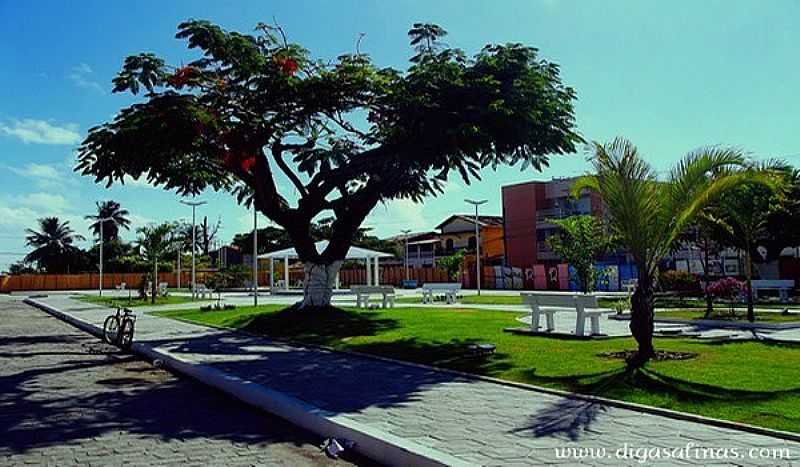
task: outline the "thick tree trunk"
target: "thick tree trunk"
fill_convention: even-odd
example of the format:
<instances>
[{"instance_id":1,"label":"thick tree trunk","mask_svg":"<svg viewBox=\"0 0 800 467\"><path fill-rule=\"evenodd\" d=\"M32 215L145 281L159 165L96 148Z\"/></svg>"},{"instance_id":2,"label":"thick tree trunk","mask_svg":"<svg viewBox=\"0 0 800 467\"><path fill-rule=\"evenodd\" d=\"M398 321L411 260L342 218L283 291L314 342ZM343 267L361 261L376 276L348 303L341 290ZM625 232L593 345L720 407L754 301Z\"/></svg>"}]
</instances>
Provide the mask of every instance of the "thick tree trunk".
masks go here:
<instances>
[{"instance_id":1,"label":"thick tree trunk","mask_svg":"<svg viewBox=\"0 0 800 467\"><path fill-rule=\"evenodd\" d=\"M331 305L331 299L337 275L342 265L342 260L327 264L306 262L304 268L305 275L303 284L304 290L304 297L298 308L304 309L306 308L327 307Z\"/></svg>"},{"instance_id":2,"label":"thick tree trunk","mask_svg":"<svg viewBox=\"0 0 800 467\"><path fill-rule=\"evenodd\" d=\"M654 320L654 292L652 282L650 279L644 280L640 277L636 290L631 299L631 321L629 327L638 345L638 351L636 355L629 363L632 367L640 367L650 359L654 354L653 342Z\"/></svg>"}]
</instances>

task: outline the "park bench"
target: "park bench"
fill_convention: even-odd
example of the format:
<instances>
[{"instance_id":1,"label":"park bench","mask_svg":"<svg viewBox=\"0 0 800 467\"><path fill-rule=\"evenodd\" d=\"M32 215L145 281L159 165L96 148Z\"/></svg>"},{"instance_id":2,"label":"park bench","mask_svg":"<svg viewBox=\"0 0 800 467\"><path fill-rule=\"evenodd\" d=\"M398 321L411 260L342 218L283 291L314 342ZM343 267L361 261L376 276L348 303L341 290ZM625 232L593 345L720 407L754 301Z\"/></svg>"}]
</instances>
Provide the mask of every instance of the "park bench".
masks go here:
<instances>
[{"instance_id":1,"label":"park bench","mask_svg":"<svg viewBox=\"0 0 800 467\"><path fill-rule=\"evenodd\" d=\"M356 306L359 307L369 308L369 299L371 295L378 295L382 296L382 308L394 307L395 293L394 287L390 286L375 286L356 285L351 286L351 290L356 296Z\"/></svg>"},{"instance_id":2,"label":"park bench","mask_svg":"<svg viewBox=\"0 0 800 467\"><path fill-rule=\"evenodd\" d=\"M121 291L125 291L127 286L126 282L122 282L114 288L118 289L117 290Z\"/></svg>"},{"instance_id":3,"label":"park bench","mask_svg":"<svg viewBox=\"0 0 800 467\"><path fill-rule=\"evenodd\" d=\"M212 290L208 288L205 284L196 284L193 290L195 296L199 298L204 298L208 295L208 298L213 298Z\"/></svg>"},{"instance_id":4,"label":"park bench","mask_svg":"<svg viewBox=\"0 0 800 467\"><path fill-rule=\"evenodd\" d=\"M166 282L160 282L158 285L158 295L161 297L166 297L168 294L168 283Z\"/></svg>"},{"instance_id":5,"label":"park bench","mask_svg":"<svg viewBox=\"0 0 800 467\"><path fill-rule=\"evenodd\" d=\"M541 313L546 316L546 332L554 332L554 314L558 311L573 311L577 314L575 336L585 336L585 323L588 318L591 323L591 335L600 335L600 317L604 314L613 314L614 310L598 308L598 296L573 293L555 293L539 292L537 293L522 293L521 296L524 303L530 306L532 313L531 329L535 332L539 330Z\"/></svg>"},{"instance_id":6,"label":"park bench","mask_svg":"<svg viewBox=\"0 0 800 467\"><path fill-rule=\"evenodd\" d=\"M780 301L784 303L789 301L789 291L794 288L794 280L752 280L752 289L754 302L758 300L759 291L764 290L778 290Z\"/></svg>"},{"instance_id":7,"label":"park bench","mask_svg":"<svg viewBox=\"0 0 800 467\"><path fill-rule=\"evenodd\" d=\"M448 304L452 304L456 302L457 295L461 288L461 283L427 283L422 286L423 299L423 303L432 303L434 300L434 295L443 295Z\"/></svg>"}]
</instances>

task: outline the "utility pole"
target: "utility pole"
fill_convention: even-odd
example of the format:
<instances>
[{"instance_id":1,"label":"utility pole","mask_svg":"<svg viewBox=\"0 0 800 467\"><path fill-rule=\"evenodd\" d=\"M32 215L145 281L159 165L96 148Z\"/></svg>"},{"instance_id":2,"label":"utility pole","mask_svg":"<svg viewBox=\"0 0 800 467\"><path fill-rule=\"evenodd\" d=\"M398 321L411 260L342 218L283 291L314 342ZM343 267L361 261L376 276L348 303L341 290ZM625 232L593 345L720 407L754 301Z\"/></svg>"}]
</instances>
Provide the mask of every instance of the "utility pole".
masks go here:
<instances>
[{"instance_id":1,"label":"utility pole","mask_svg":"<svg viewBox=\"0 0 800 467\"><path fill-rule=\"evenodd\" d=\"M196 264L195 260L196 240L196 207L207 203L204 201L192 201L180 200L181 203L192 207L192 257L191 280L191 294L193 301L196 297Z\"/></svg>"},{"instance_id":2,"label":"utility pole","mask_svg":"<svg viewBox=\"0 0 800 467\"><path fill-rule=\"evenodd\" d=\"M103 236L104 238L103 226L105 221L114 220L110 217L106 217L104 218L100 218L98 219L100 230L100 237L99 260L99 296L103 297L102 296L103 286L103 266L104 258L103 260L104 241Z\"/></svg>"},{"instance_id":3,"label":"utility pole","mask_svg":"<svg viewBox=\"0 0 800 467\"><path fill-rule=\"evenodd\" d=\"M408 247L408 235L411 231L410 229L406 229L401 231L404 235L404 264L405 280L407 281L409 280L408 261L409 248Z\"/></svg>"},{"instance_id":4,"label":"utility pole","mask_svg":"<svg viewBox=\"0 0 800 467\"><path fill-rule=\"evenodd\" d=\"M257 211L254 201L253 206L253 219L254 225L253 232L253 257L252 261L253 277L253 286L254 306L258 306L258 248L257 235L258 231L257 224Z\"/></svg>"},{"instance_id":5,"label":"utility pole","mask_svg":"<svg viewBox=\"0 0 800 467\"><path fill-rule=\"evenodd\" d=\"M465 203L466 202L475 206L475 220L476 242L476 265L477 295L480 296L481 288L481 276L480 253L480 231L479 222L478 207L483 204L487 202L487 200L475 200L465 199Z\"/></svg>"}]
</instances>

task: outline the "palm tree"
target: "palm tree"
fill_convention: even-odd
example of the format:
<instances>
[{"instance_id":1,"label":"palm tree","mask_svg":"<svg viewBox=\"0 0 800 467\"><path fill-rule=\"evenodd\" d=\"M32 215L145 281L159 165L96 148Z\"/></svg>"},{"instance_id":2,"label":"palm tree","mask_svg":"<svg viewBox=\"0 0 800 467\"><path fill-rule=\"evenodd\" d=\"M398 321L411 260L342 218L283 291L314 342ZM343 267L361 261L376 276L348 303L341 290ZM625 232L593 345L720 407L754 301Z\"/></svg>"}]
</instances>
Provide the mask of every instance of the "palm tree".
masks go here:
<instances>
[{"instance_id":1,"label":"palm tree","mask_svg":"<svg viewBox=\"0 0 800 467\"><path fill-rule=\"evenodd\" d=\"M753 265L753 254L762 241L769 240L770 221L773 210L773 205L780 204L783 190L792 176L792 168L781 161L767 161L751 166L749 170L770 176L769 183L758 183L759 179L749 183L744 183L729 191L724 195L719 207L714 210L721 229L717 229L722 240L740 250L744 255L744 273L746 282L747 304L747 317L750 322L755 321L752 287Z\"/></svg>"},{"instance_id":2,"label":"palm tree","mask_svg":"<svg viewBox=\"0 0 800 467\"><path fill-rule=\"evenodd\" d=\"M34 262L42 269L49 273L64 272L69 269L70 259L75 257L75 253L79 250L72 243L85 238L75 233L69 226L69 221L62 222L56 217L46 217L38 219L39 231L27 228L26 245L35 249L25 257L25 262Z\"/></svg>"},{"instance_id":3,"label":"palm tree","mask_svg":"<svg viewBox=\"0 0 800 467\"><path fill-rule=\"evenodd\" d=\"M139 237L136 243L144 260L152 265L153 277L151 295L152 303L155 303L157 294L158 278L158 262L164 258L167 254L175 250L177 240L175 234L175 225L168 223L163 223L159 225L146 226L138 229Z\"/></svg>"},{"instance_id":4,"label":"palm tree","mask_svg":"<svg viewBox=\"0 0 800 467\"><path fill-rule=\"evenodd\" d=\"M110 219L112 222L106 222L103 226L103 234L106 240L114 240L118 238L119 230L120 227L129 230L130 221L128 217L129 211L121 208L120 204L112 200L101 202L96 202L97 214L89 215L85 216L86 219L95 221L90 226L90 230L93 232L94 236L99 238L100 234L100 219Z\"/></svg>"},{"instance_id":5,"label":"palm tree","mask_svg":"<svg viewBox=\"0 0 800 467\"><path fill-rule=\"evenodd\" d=\"M607 144L593 143L591 147L591 159L596 175L588 175L580 178L573 188L573 194L578 195L585 188L597 192L603 199L607 218L621 244L625 246L633 258L638 270L638 284L631 302L632 310L630 328L639 350L629 363L634 368L643 365L654 355L653 343L654 295L659 262L667 255L680 236L695 219L696 214L726 191L750 177L749 172L734 170L745 165L744 155L739 150L720 148L706 148L688 154L671 170L666 180L660 181L651 165L644 161L633 144L624 138L618 138Z\"/></svg>"}]
</instances>

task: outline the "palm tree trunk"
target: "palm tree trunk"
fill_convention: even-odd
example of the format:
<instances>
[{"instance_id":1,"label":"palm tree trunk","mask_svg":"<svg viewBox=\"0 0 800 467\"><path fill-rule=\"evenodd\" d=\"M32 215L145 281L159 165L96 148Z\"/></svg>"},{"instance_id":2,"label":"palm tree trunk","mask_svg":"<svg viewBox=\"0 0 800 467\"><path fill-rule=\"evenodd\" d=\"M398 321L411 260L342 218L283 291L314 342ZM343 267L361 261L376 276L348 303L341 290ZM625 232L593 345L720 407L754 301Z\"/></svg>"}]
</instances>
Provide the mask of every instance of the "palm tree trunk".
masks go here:
<instances>
[{"instance_id":1,"label":"palm tree trunk","mask_svg":"<svg viewBox=\"0 0 800 467\"><path fill-rule=\"evenodd\" d=\"M156 303L157 284L158 278L158 263L156 259L154 262L154 274L152 283L151 294L151 303L154 304Z\"/></svg>"},{"instance_id":2,"label":"palm tree trunk","mask_svg":"<svg viewBox=\"0 0 800 467\"><path fill-rule=\"evenodd\" d=\"M634 338L638 345L638 349L637 353L629 363L630 367L642 367L654 354L653 340L654 322L654 297L653 282L652 278L646 276L647 274L643 268L640 268L639 282L635 291L631 299L631 321L629 327Z\"/></svg>"},{"instance_id":3,"label":"palm tree trunk","mask_svg":"<svg viewBox=\"0 0 800 467\"><path fill-rule=\"evenodd\" d=\"M747 300L747 318L749 322L755 322L754 309L754 300L752 290L752 257L751 252L748 245L748 247L745 251L745 274L746 278Z\"/></svg>"},{"instance_id":4,"label":"palm tree trunk","mask_svg":"<svg viewBox=\"0 0 800 467\"><path fill-rule=\"evenodd\" d=\"M705 236L703 244L703 252L704 260L703 265L704 271L704 283L705 281L704 291L706 303L706 307L705 318L709 318L713 312L713 298L709 290L710 275L709 252L709 239Z\"/></svg>"}]
</instances>

